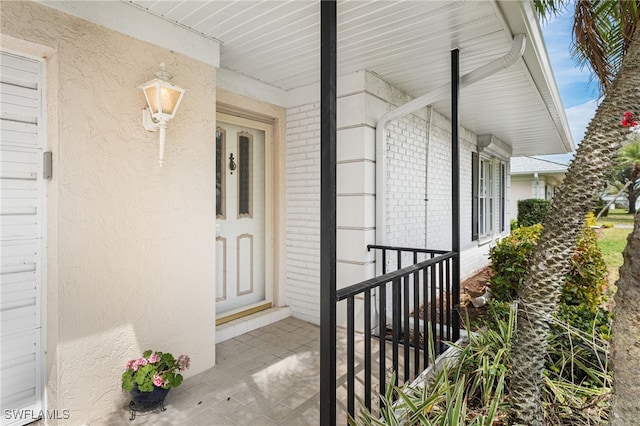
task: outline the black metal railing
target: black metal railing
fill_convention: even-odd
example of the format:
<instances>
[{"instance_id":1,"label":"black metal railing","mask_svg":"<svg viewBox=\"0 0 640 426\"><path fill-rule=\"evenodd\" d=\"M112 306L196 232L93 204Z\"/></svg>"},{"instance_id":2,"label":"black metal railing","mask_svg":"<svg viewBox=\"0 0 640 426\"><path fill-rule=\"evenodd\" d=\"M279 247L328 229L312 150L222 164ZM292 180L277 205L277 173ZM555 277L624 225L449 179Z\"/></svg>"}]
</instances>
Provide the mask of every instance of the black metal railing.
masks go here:
<instances>
[{"instance_id":1,"label":"black metal railing","mask_svg":"<svg viewBox=\"0 0 640 426\"><path fill-rule=\"evenodd\" d=\"M374 245L370 245L367 250L380 250L382 259L382 275L339 290L336 295L336 303L346 301L346 379L338 380L338 385L346 384L346 411L352 418L355 414L356 395L367 408L376 412L384 403L377 394L384 394L387 383L394 376L395 386L412 381L424 370L434 358L446 349L446 342L458 340L460 332L456 318L458 301L453 288L460 284L453 282L452 265L459 255L455 252ZM388 272L387 261L393 262L394 271ZM363 317L356 318L356 307ZM363 330L356 330L358 323ZM389 361L391 369L386 368Z\"/></svg>"}]
</instances>

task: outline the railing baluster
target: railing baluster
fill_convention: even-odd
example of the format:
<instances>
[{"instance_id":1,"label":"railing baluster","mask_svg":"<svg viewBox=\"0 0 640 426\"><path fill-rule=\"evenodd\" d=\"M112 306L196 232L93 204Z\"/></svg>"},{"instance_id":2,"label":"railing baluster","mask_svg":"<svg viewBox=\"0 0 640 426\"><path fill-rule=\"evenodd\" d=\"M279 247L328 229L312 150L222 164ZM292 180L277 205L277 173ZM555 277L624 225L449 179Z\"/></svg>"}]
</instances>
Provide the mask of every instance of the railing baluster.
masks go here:
<instances>
[{"instance_id":1,"label":"railing baluster","mask_svg":"<svg viewBox=\"0 0 640 426\"><path fill-rule=\"evenodd\" d=\"M398 378L399 374L398 367L399 363L398 362L399 354L398 348L401 322L400 313L401 306L400 287L400 278L393 279L392 288L392 316L392 360L393 370L395 374L395 378L394 385L398 385Z\"/></svg>"},{"instance_id":2,"label":"railing baluster","mask_svg":"<svg viewBox=\"0 0 640 426\"><path fill-rule=\"evenodd\" d=\"M440 316L439 320L440 330L440 337L439 348L438 355L444 351L444 326L445 324L444 319L445 315L444 308L444 289L445 285L444 280L444 264L440 264L439 275L439 284L438 288L439 298L439 308Z\"/></svg>"},{"instance_id":3,"label":"railing baluster","mask_svg":"<svg viewBox=\"0 0 640 426\"><path fill-rule=\"evenodd\" d=\"M354 395L355 387L355 359L354 355L355 331L355 315L354 302L355 296L350 296L347 300L347 395L347 408L348 414L352 417L354 417L355 409L355 399Z\"/></svg>"},{"instance_id":4,"label":"railing baluster","mask_svg":"<svg viewBox=\"0 0 640 426\"><path fill-rule=\"evenodd\" d=\"M403 327L404 365L404 382L410 381L410 351L409 340L410 336L409 321L410 317L409 312L409 285L410 275L403 276L403 293L402 297L403 305L403 311L402 315L403 321Z\"/></svg>"},{"instance_id":5,"label":"railing baluster","mask_svg":"<svg viewBox=\"0 0 640 426\"><path fill-rule=\"evenodd\" d=\"M446 261L446 270L447 300L446 309L447 319L446 324L447 322L446 337L448 341L452 341L452 323L451 319L452 317L451 306L453 302L452 298L452 294L451 289L452 291L451 274L451 264L450 259Z\"/></svg>"},{"instance_id":6,"label":"railing baluster","mask_svg":"<svg viewBox=\"0 0 640 426\"><path fill-rule=\"evenodd\" d=\"M425 369L429 366L428 351L428 344L429 340L428 331L428 318L429 320L428 311L428 288L429 282L431 275L431 266L424 268L423 293L423 315L422 313L423 321L423 368Z\"/></svg>"},{"instance_id":7,"label":"railing baluster","mask_svg":"<svg viewBox=\"0 0 640 426\"><path fill-rule=\"evenodd\" d=\"M380 386L379 391L381 395L384 395L386 386L386 326L386 281L379 288L380 297L379 302L379 380ZM385 404L381 398L379 404L381 410Z\"/></svg>"},{"instance_id":8,"label":"railing baluster","mask_svg":"<svg viewBox=\"0 0 640 426\"><path fill-rule=\"evenodd\" d=\"M416 314L419 308L417 294L418 293L417 289L418 289L417 285L419 274L417 270L413 275L413 312L414 316L413 321L413 339L412 343L414 351L414 372L412 378L416 378L418 374L419 364L419 345L416 340L417 337L419 337L419 324L417 319L416 321ZM413 263L414 265L418 263L418 251L413 249ZM407 293L407 299L409 296ZM407 359L407 364L409 364Z\"/></svg>"},{"instance_id":9,"label":"railing baluster","mask_svg":"<svg viewBox=\"0 0 640 426\"><path fill-rule=\"evenodd\" d=\"M364 325L364 388L364 397L365 407L370 410L371 408L371 359L372 355L371 350L371 290L365 290L364 295Z\"/></svg>"},{"instance_id":10,"label":"railing baluster","mask_svg":"<svg viewBox=\"0 0 640 426\"><path fill-rule=\"evenodd\" d=\"M387 261L386 259L387 249L383 249L382 252L382 275L385 275L387 271L386 270Z\"/></svg>"},{"instance_id":11,"label":"railing baluster","mask_svg":"<svg viewBox=\"0 0 640 426\"><path fill-rule=\"evenodd\" d=\"M456 337L455 331L450 328L451 318L455 311L450 302L451 287L457 284L453 282L452 260L457 259L457 253L419 249L397 248L382 246L367 246L382 250L384 275L336 291L336 302L347 299L347 396L346 407L349 415L354 417L356 394L355 390L356 372L360 368L356 365L355 312L356 296L363 293L364 309L364 340L363 349L364 375L363 379L364 391L357 396L364 396L364 405L372 410L372 387L374 383L372 343L372 306L375 302L374 291L379 298L377 302L379 317L377 322L379 347L379 364L378 379L380 395L384 394L387 383L387 311L389 315L391 334L391 361L395 375L395 386L401 381L406 382L419 375L421 370L428 367L432 356L436 356L444 348L444 338ZM387 250L395 250L399 269L387 274ZM439 340L436 354L430 353L429 331L433 338ZM402 268L403 254L407 253L407 260L413 260L414 265ZM420 315L422 315L424 341L420 343ZM387 301L387 288L390 284L392 293ZM380 408L384 408L384 402L381 398L378 404ZM392 302L393 307L387 307L387 302ZM422 367L420 353L421 349L423 354ZM401 353L399 347L400 343L404 345ZM413 344L414 356L410 355ZM425 261L418 262L424 255ZM414 367L410 368L413 357ZM412 319L415 325L409 325ZM413 330L414 337L409 337ZM436 333L438 326L440 336ZM413 314L409 313L413 306Z\"/></svg>"},{"instance_id":12,"label":"railing baluster","mask_svg":"<svg viewBox=\"0 0 640 426\"><path fill-rule=\"evenodd\" d=\"M414 358L414 377L417 377L420 372L420 350L419 337L420 333L419 324L419 312L420 308L419 303L420 289L419 284L420 272L419 270L414 273L413 292L414 290L413 301L413 329L414 337L413 335Z\"/></svg>"},{"instance_id":13,"label":"railing baluster","mask_svg":"<svg viewBox=\"0 0 640 426\"><path fill-rule=\"evenodd\" d=\"M436 310L437 302L436 292L437 280L437 272L439 264L435 264L431 272L430 295L430 304L431 310L430 314L431 322L431 329L433 340L434 351L436 347L437 330L436 326L437 322L437 314ZM435 352L433 355L435 357L438 355Z\"/></svg>"}]
</instances>

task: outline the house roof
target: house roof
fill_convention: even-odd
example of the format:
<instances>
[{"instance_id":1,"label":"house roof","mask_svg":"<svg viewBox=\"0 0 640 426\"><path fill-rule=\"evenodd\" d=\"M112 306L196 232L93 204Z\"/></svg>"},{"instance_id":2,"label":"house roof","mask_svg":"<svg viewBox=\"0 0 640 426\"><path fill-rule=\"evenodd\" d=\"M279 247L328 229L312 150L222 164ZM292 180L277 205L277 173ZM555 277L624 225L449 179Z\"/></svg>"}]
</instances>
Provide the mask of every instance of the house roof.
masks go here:
<instances>
[{"instance_id":1,"label":"house roof","mask_svg":"<svg viewBox=\"0 0 640 426\"><path fill-rule=\"evenodd\" d=\"M418 97L450 81L450 50L460 48L460 70L463 75L508 53L514 34L523 33L528 38L524 56L516 64L462 90L459 105L462 125L477 134L492 134L512 145L514 156L572 152L574 146L536 17L529 1L459 0L435 1L338 1L338 76L366 69L413 97ZM148 25L156 35L190 31L190 39L201 38L209 48L196 48L192 42L177 43L174 37L164 37L161 45L218 65L214 57L219 42L219 65L223 68L285 91L319 82L320 48L320 2L307 0L287 1L266 0L176 1L123 0L117 13L112 2L86 2L91 6L81 7L78 1L43 3L121 31L128 25L143 28ZM434 102L433 107L444 116L449 115L451 101L447 98ZM108 7L113 13L113 22L97 9ZM143 35L146 30L129 28Z\"/></svg>"},{"instance_id":2,"label":"house roof","mask_svg":"<svg viewBox=\"0 0 640 426\"><path fill-rule=\"evenodd\" d=\"M568 167L567 165L544 159L532 157L511 157L511 175L524 175L537 173L542 174L563 174L567 172Z\"/></svg>"}]
</instances>

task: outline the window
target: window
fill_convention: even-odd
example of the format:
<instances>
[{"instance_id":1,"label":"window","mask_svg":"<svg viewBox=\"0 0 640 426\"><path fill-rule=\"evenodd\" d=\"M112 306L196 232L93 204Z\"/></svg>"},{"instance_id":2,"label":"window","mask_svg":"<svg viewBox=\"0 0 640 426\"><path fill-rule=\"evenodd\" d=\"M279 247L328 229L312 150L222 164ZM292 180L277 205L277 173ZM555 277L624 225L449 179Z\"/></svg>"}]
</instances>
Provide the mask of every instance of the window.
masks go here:
<instances>
[{"instance_id":1,"label":"window","mask_svg":"<svg viewBox=\"0 0 640 426\"><path fill-rule=\"evenodd\" d=\"M478 171L479 165L479 154L474 152L472 154L472 165L471 169L472 175L472 240L474 241L479 239L478 221L478 197L479 193L478 188L478 181L479 175Z\"/></svg>"},{"instance_id":2,"label":"window","mask_svg":"<svg viewBox=\"0 0 640 426\"><path fill-rule=\"evenodd\" d=\"M253 160L252 152L253 136L245 132L238 133L238 181L238 217L241 218L245 217L250 219L253 215L252 194L253 184L252 180Z\"/></svg>"},{"instance_id":3,"label":"window","mask_svg":"<svg viewBox=\"0 0 640 426\"><path fill-rule=\"evenodd\" d=\"M499 185L500 197L500 232L504 232L505 228L505 224L506 220L505 219L506 209L505 205L506 189L506 166L504 162L500 162L500 181Z\"/></svg>"},{"instance_id":4,"label":"window","mask_svg":"<svg viewBox=\"0 0 640 426\"><path fill-rule=\"evenodd\" d=\"M219 128L216 131L216 216L219 218L225 218L225 175L224 171L225 163L224 165L226 137L225 131Z\"/></svg>"},{"instance_id":5,"label":"window","mask_svg":"<svg viewBox=\"0 0 640 426\"><path fill-rule=\"evenodd\" d=\"M491 160L480 159L479 182L479 226L479 235L485 235L490 233L493 231L494 213L494 196L493 192L494 182L493 164Z\"/></svg>"},{"instance_id":6,"label":"window","mask_svg":"<svg viewBox=\"0 0 640 426\"><path fill-rule=\"evenodd\" d=\"M506 166L504 163L492 158L481 158L478 153L472 153L472 240L477 240L483 236L491 236L495 231L502 232L505 228L505 205L506 183Z\"/></svg>"}]
</instances>

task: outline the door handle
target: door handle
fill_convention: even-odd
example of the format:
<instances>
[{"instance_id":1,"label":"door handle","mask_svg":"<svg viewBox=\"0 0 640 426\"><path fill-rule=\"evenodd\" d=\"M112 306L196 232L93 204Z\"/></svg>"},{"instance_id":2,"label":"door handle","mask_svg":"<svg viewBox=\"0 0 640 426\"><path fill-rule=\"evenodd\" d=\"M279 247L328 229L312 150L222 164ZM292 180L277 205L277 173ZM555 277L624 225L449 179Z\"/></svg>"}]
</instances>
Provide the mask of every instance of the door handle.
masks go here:
<instances>
[{"instance_id":1,"label":"door handle","mask_svg":"<svg viewBox=\"0 0 640 426\"><path fill-rule=\"evenodd\" d=\"M229 169L231 170L231 174L233 174L233 171L235 171L237 167L235 161L233 153L231 153L229 157Z\"/></svg>"}]
</instances>

